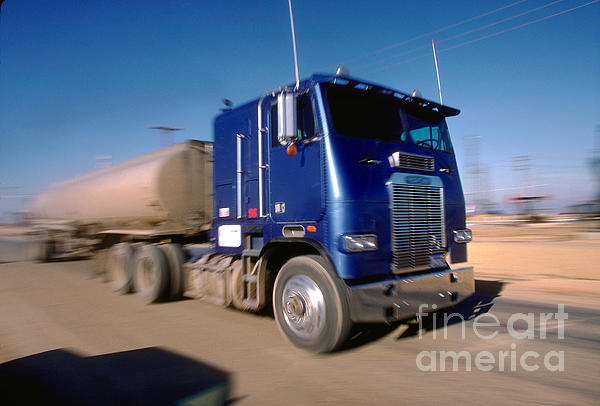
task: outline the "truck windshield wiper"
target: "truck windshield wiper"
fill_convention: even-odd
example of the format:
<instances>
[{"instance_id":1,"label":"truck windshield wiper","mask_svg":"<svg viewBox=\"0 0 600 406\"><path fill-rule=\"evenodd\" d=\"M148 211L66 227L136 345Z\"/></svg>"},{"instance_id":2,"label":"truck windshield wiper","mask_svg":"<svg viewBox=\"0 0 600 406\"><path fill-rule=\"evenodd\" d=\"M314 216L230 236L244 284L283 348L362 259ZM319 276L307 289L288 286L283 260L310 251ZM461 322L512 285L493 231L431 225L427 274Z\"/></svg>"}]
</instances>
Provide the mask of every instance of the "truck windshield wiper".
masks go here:
<instances>
[{"instance_id":1,"label":"truck windshield wiper","mask_svg":"<svg viewBox=\"0 0 600 406\"><path fill-rule=\"evenodd\" d=\"M381 142L377 141L374 147L361 159L358 162L362 164L371 165L377 165L381 164L381 161L379 160L374 159L373 156L378 147L379 147L380 143Z\"/></svg>"},{"instance_id":2,"label":"truck windshield wiper","mask_svg":"<svg viewBox=\"0 0 600 406\"><path fill-rule=\"evenodd\" d=\"M366 157L358 161L362 164L373 165L377 165L381 164L381 162L380 160L370 159Z\"/></svg>"}]
</instances>

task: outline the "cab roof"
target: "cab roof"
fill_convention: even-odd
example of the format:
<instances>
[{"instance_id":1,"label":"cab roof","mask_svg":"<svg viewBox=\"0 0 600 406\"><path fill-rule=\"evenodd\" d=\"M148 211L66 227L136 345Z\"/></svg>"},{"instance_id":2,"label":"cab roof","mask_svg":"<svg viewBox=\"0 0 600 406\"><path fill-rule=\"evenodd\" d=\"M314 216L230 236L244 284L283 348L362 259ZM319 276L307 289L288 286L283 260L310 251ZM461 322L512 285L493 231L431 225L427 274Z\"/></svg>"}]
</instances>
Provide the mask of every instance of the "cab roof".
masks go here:
<instances>
[{"instance_id":1,"label":"cab roof","mask_svg":"<svg viewBox=\"0 0 600 406\"><path fill-rule=\"evenodd\" d=\"M459 115L461 110L455 108L437 103L433 101L418 97L396 90L391 89L369 82L347 76L343 76L319 74L314 74L308 80L301 83L301 88L307 85L307 81L315 83L329 83L337 85L350 87L356 89L392 96L397 98L404 103L414 106L414 107L437 112L444 118Z\"/></svg>"}]
</instances>

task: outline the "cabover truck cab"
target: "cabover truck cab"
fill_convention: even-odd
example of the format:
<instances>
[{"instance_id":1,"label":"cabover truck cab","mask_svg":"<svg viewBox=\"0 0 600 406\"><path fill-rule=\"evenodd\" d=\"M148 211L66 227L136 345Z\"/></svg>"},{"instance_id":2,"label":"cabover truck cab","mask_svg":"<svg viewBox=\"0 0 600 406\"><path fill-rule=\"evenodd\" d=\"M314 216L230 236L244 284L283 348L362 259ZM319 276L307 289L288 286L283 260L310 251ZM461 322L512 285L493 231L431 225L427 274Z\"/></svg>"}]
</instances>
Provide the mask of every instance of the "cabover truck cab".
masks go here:
<instances>
[{"instance_id":1,"label":"cabover truck cab","mask_svg":"<svg viewBox=\"0 0 600 406\"><path fill-rule=\"evenodd\" d=\"M314 75L294 88L283 88L219 115L214 122L214 215L212 231L213 246L190 247L191 258L184 266L187 294L248 311L256 311L271 303L280 330L296 346L317 352L333 351L344 343L354 322L387 322L454 305L474 293L473 268L451 268L450 264L457 264L467 261L466 243L471 240L471 233L465 226L465 203L446 119L459 114L459 110L393 90L347 77Z\"/></svg>"}]
</instances>

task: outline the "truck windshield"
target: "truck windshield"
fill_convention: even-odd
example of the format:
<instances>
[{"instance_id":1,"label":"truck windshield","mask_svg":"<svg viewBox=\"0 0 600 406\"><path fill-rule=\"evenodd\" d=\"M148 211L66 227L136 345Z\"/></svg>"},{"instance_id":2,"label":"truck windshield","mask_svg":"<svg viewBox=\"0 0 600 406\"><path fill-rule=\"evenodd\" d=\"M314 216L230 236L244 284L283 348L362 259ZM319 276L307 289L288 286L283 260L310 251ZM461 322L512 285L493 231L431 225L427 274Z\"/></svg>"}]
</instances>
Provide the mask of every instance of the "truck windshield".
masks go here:
<instances>
[{"instance_id":1,"label":"truck windshield","mask_svg":"<svg viewBox=\"0 0 600 406\"><path fill-rule=\"evenodd\" d=\"M452 148L446 124L441 114L435 111L425 110L411 103L405 102L391 94L385 94L363 90L341 85L329 84L323 84L327 92L327 97L333 125L338 134L349 137L376 140L388 142L406 142L407 136L402 122L401 109L405 112L409 129L410 139L418 147L452 153Z\"/></svg>"},{"instance_id":2,"label":"truck windshield","mask_svg":"<svg viewBox=\"0 0 600 406\"><path fill-rule=\"evenodd\" d=\"M410 130L409 131L410 137L414 144L425 149L429 149L451 153L453 152L448 130L444 120L438 123L433 125L423 121L420 119L407 114L407 118Z\"/></svg>"},{"instance_id":3,"label":"truck windshield","mask_svg":"<svg viewBox=\"0 0 600 406\"><path fill-rule=\"evenodd\" d=\"M377 140L389 142L404 142L406 138L399 110L400 106L399 100L392 96L369 92L340 85L326 84L328 102L332 117L333 125L337 133L348 137Z\"/></svg>"}]
</instances>

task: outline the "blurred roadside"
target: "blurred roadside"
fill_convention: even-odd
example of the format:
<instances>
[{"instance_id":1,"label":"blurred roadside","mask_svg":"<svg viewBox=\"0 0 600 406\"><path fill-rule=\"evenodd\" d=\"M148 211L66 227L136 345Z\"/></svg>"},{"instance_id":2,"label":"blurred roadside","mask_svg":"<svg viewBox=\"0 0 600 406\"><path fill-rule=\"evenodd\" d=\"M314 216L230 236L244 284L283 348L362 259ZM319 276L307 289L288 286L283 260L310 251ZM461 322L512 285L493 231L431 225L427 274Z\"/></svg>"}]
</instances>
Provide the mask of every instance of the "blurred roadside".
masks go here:
<instances>
[{"instance_id":1,"label":"blurred roadside","mask_svg":"<svg viewBox=\"0 0 600 406\"><path fill-rule=\"evenodd\" d=\"M468 227L473 230L473 241L469 246L469 264L475 267L476 278L480 280L504 281L502 296L520 300L549 302L550 301L578 306L593 307L600 305L600 222L596 220L581 221L568 217L557 217L545 222L526 222L504 217L477 216L468 220Z\"/></svg>"},{"instance_id":2,"label":"blurred roadside","mask_svg":"<svg viewBox=\"0 0 600 406\"><path fill-rule=\"evenodd\" d=\"M34 258L35 254L35 246L31 243L31 239L26 233L31 229L27 226L23 225L2 225L0 228L0 263L22 261L30 260Z\"/></svg>"},{"instance_id":3,"label":"blurred roadside","mask_svg":"<svg viewBox=\"0 0 600 406\"><path fill-rule=\"evenodd\" d=\"M542 222L531 222L515 217L481 216L469 217L467 226L473 230L473 242L469 244L469 265L475 266L476 279L484 281L495 281L502 282L501 296L519 300L560 303L585 307L593 307L600 306L600 220L580 221L570 216L555 217ZM31 260L36 251L34 246L26 235L27 226L0 226L0 263Z\"/></svg>"}]
</instances>

